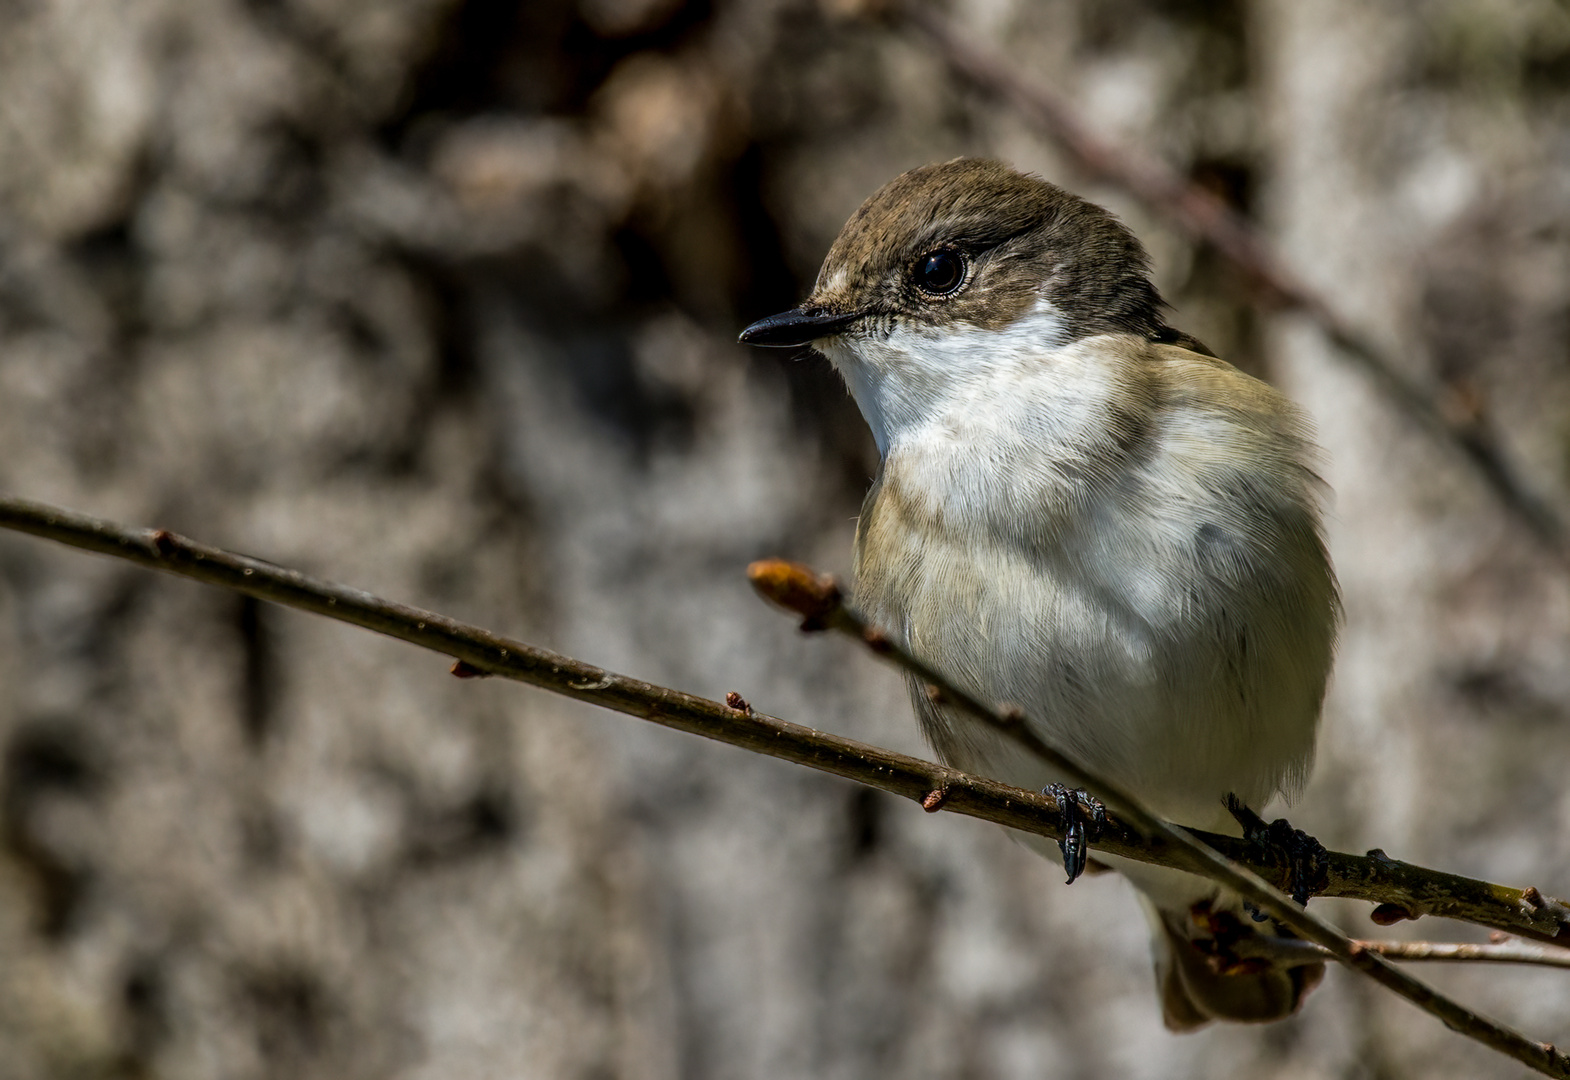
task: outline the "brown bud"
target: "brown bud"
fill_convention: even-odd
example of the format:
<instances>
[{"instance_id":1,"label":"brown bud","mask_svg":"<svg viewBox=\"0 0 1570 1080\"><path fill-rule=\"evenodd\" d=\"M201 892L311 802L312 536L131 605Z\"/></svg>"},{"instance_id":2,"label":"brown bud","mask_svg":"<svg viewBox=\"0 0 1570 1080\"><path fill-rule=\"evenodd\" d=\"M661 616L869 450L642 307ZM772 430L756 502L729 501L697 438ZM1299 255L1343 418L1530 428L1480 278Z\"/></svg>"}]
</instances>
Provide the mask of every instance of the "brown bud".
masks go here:
<instances>
[{"instance_id":1,"label":"brown bud","mask_svg":"<svg viewBox=\"0 0 1570 1080\"><path fill-rule=\"evenodd\" d=\"M1388 926L1406 920L1415 920L1418 916L1400 905L1392 903L1381 903L1370 912L1370 920L1381 926Z\"/></svg>"},{"instance_id":2,"label":"brown bud","mask_svg":"<svg viewBox=\"0 0 1570 1080\"><path fill-rule=\"evenodd\" d=\"M768 600L801 616L803 630L820 630L826 628L828 621L839 609L843 601L843 593L832 575L818 575L804 565L777 559L766 559L750 564L747 571L749 580L755 589Z\"/></svg>"}]
</instances>

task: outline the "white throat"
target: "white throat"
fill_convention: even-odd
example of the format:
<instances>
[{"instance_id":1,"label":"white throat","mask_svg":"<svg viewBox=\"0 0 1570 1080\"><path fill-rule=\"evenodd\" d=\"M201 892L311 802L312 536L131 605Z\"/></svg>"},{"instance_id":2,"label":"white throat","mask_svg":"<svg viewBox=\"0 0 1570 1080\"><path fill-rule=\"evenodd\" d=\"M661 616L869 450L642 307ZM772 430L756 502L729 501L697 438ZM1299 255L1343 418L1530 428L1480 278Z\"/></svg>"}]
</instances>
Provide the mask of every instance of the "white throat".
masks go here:
<instances>
[{"instance_id":1,"label":"white throat","mask_svg":"<svg viewBox=\"0 0 1570 1080\"><path fill-rule=\"evenodd\" d=\"M897 326L885 337L833 337L817 343L843 377L872 432L881 457L905 435L956 411L984 410L989 400L1017 389L1018 380L1040 369L1042 357L1069 342L1068 330L1059 310L1045 299L1038 299L1031 311L1000 331L962 325L946 329Z\"/></svg>"}]
</instances>

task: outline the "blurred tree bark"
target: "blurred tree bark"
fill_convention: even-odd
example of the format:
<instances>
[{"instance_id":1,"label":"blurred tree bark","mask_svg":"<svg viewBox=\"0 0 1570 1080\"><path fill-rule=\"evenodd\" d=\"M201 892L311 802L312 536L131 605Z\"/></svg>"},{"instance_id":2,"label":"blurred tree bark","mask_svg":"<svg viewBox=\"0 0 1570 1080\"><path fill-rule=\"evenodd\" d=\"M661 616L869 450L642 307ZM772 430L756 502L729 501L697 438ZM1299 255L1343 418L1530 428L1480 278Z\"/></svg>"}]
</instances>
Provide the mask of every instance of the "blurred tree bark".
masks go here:
<instances>
[{"instance_id":1,"label":"blurred tree bark","mask_svg":"<svg viewBox=\"0 0 1570 1080\"><path fill-rule=\"evenodd\" d=\"M875 462L858 418L822 361L747 356L729 344L738 325L795 301L857 202L902 168L963 153L995 154L1110 204L1150 243L1177 324L1290 390L1317 417L1338 499L1332 538L1350 613L1316 781L1293 818L1328 841L1570 893L1569 819L1570 588L1470 480L1290 318L1258 314L1224 264L1065 162L1016 116L955 86L922 44L827 1L531 0L131 0L109 5L0 1L0 487L124 520L151 521L569 650L596 662L715 697L737 688L761 708L899 749L918 750L897 681L864 660L791 636L750 598L740 568L765 553L847 567L851 519ZM934 1077L1512 1075L1484 1052L1429 1038L1425 1019L1334 980L1290 1024L1173 1040L1160 1030L1135 904L1108 878L1060 889L1051 870L973 823L937 822L841 783L608 719L568 723L562 704L454 681L387 642L3 537L0 544L0 1077L120 1076ZM1431 0L1397 10L1337 0L1035 4L959 2L953 15L1072 101L1095 131L1156 153L1248 214L1346 316L1479 405L1514 464L1565 504L1570 380L1570 17L1552 1ZM1570 994L1548 973L1449 972L1443 981L1490 1012L1564 1043Z\"/></svg>"}]
</instances>

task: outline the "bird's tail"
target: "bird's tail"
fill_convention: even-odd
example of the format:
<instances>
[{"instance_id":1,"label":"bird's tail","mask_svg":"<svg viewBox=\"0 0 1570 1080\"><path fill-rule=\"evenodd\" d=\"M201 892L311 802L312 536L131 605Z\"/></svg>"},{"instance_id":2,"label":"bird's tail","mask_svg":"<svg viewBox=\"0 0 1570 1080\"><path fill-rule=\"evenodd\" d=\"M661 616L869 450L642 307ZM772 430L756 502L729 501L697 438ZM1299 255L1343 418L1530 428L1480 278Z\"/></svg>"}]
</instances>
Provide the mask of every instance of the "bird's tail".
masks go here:
<instances>
[{"instance_id":1,"label":"bird's tail","mask_svg":"<svg viewBox=\"0 0 1570 1080\"><path fill-rule=\"evenodd\" d=\"M1203 901L1181 911L1148 907L1156 931L1153 935L1157 978L1166 1026L1173 1031L1192 1031L1214 1020L1238 1022L1270 1022L1295 1014L1308 992L1323 978L1323 963L1300 963L1291 967L1256 958L1239 959L1234 948L1239 939L1262 932L1236 913ZM1285 933L1269 922L1257 925L1270 933Z\"/></svg>"}]
</instances>

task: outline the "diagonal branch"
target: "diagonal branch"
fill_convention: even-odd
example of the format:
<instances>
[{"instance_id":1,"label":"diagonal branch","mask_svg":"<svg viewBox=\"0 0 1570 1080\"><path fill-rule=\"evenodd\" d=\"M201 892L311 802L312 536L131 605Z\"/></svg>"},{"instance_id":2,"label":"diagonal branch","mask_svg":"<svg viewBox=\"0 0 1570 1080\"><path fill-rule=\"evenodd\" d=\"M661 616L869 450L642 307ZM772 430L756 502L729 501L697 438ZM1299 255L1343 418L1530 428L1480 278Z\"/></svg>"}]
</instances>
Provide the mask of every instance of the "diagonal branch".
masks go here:
<instances>
[{"instance_id":1,"label":"diagonal branch","mask_svg":"<svg viewBox=\"0 0 1570 1080\"><path fill-rule=\"evenodd\" d=\"M0 527L28 533L356 625L456 658L454 675L499 675L606 708L841 776L920 802L926 810L946 809L1053 839L1060 838L1056 803L1034 793L753 712L738 696L723 704L621 675L454 620L158 530L135 529L31 501L0 496ZM1256 875L1276 872L1267 864L1251 863L1249 845L1238 838L1190 833L1156 819L1127 796L1107 800L1124 813L1111 821L1095 847L1110 854L1200 872L1239 890L1284 924L1442 1018L1448 1025L1546 1074L1570 1079L1570 1062L1553 1047L1527 1039L1458 1005L1405 975L1296 906ZM1391 860L1331 853L1331 894L1371 899L1413 914L1445 914L1546 941L1570 941L1570 909L1534 889L1518 890L1443 874ZM817 576L798 571L792 579L822 603L829 592ZM824 622L849 618L836 599L822 611ZM1023 721L993 714L993 720L1011 731ZM1089 785L1105 797L1113 789L1088 777ZM874 634L871 642L890 653L888 640ZM937 673L921 669L923 677L942 685Z\"/></svg>"},{"instance_id":2,"label":"diagonal branch","mask_svg":"<svg viewBox=\"0 0 1570 1080\"><path fill-rule=\"evenodd\" d=\"M1291 898L1246 866L1227 857L1186 830L1154 814L1125 786L1089 769L1041 737L1019 708L986 704L900 645L881 629L871 625L846 604L837 581L800 565L767 559L749 566L749 576L762 594L803 617L803 630L835 630L859 642L922 680L946 706L960 710L1018 744L1077 785L1087 789L1114 810L1140 837L1165 842L1170 861L1162 861L1223 885L1336 960L1370 978L1429 1012L1451 1028L1549 1075L1570 1077L1570 1060L1550 1044L1538 1043L1464 1006L1392 965L1385 958L1353 941L1327 921L1296 905Z\"/></svg>"},{"instance_id":3,"label":"diagonal branch","mask_svg":"<svg viewBox=\"0 0 1570 1080\"><path fill-rule=\"evenodd\" d=\"M1281 263L1244 218L1213 193L1183 177L1155 159L1109 143L1093 134L1064 100L1025 76L1002 55L964 37L945 19L920 2L896 6L896 16L925 38L955 76L987 95L1004 102L1062 148L1085 172L1121 187L1194 238L1212 247L1241 271L1262 306L1300 311L1411 421L1467 460L1508 513L1560 562L1570 562L1570 528L1558 508L1534 491L1506 458L1472 395L1448 388L1434 387L1408 374L1369 337L1351 326L1319 295Z\"/></svg>"},{"instance_id":4,"label":"diagonal branch","mask_svg":"<svg viewBox=\"0 0 1570 1080\"><path fill-rule=\"evenodd\" d=\"M1570 946L1570 907L1532 887L1517 889L1444 873L1389 858L1380 848L1361 856L1338 852L1327 852L1325 884L1312 895L1361 900L1379 905L1372 918L1383 925L1427 915L1449 918L1548 943ZM843 614L835 584L793 565L770 559L749 569L756 585L775 602L803 616L809 629L824 629ZM1230 858L1279 886L1281 869L1258 862L1258 850L1242 839L1196 830L1187 830ZM896 652L886 636L872 630L869 645L881 653ZM1138 832L1113 814L1109 819L1114 830L1133 836ZM846 624L851 633L866 640L868 633L855 621ZM917 674L940 677L915 661L896 660L903 665L917 664ZM1012 732L1017 723L1011 719L1007 724Z\"/></svg>"}]
</instances>

